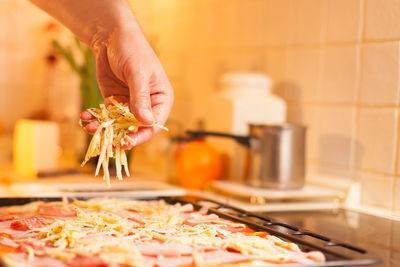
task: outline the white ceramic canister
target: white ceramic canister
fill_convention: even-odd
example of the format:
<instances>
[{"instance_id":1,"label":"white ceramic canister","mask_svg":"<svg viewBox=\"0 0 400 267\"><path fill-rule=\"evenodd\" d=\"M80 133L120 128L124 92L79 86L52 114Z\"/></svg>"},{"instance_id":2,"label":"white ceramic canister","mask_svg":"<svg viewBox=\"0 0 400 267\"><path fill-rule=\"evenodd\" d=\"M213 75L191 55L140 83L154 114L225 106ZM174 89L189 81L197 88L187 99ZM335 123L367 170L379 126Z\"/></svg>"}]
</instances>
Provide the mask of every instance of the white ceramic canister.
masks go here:
<instances>
[{"instance_id":1,"label":"white ceramic canister","mask_svg":"<svg viewBox=\"0 0 400 267\"><path fill-rule=\"evenodd\" d=\"M240 135L248 135L248 124L280 124L286 121L286 104L281 98L271 93L272 81L268 76L262 73L246 72L235 72L222 75L220 82L220 86L221 90L210 96L209 103L207 106L206 126L207 130L225 132ZM227 178L238 181L243 177L245 154L246 149L235 143L231 140L224 140L213 138L209 139L220 151L228 156L229 160L228 172L226 174Z\"/></svg>"}]
</instances>

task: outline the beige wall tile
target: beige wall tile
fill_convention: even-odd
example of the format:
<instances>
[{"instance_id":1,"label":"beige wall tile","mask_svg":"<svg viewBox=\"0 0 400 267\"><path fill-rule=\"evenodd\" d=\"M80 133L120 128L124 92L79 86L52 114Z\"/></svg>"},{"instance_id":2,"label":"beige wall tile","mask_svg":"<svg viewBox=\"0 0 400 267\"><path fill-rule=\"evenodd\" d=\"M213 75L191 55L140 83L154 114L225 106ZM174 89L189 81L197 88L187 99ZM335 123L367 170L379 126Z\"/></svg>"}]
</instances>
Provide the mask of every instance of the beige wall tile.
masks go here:
<instances>
[{"instance_id":1,"label":"beige wall tile","mask_svg":"<svg viewBox=\"0 0 400 267\"><path fill-rule=\"evenodd\" d=\"M329 0L328 10L327 33L327 38L328 42L354 42L359 40L361 36L361 30L362 5L362 0Z\"/></svg>"},{"instance_id":2,"label":"beige wall tile","mask_svg":"<svg viewBox=\"0 0 400 267\"><path fill-rule=\"evenodd\" d=\"M185 67L186 63L184 60L177 60L177 58L182 58L182 55L178 53L174 52L171 52L167 53L162 53L158 56L170 81L174 81L183 79L183 74L186 69Z\"/></svg>"},{"instance_id":3,"label":"beige wall tile","mask_svg":"<svg viewBox=\"0 0 400 267\"><path fill-rule=\"evenodd\" d=\"M398 177L397 177L395 182L394 199L394 207L393 207L395 212L400 212L400 178ZM398 237L399 242L399 246L398 247L400 251L400 224L398 229L399 233L399 239Z\"/></svg>"},{"instance_id":4,"label":"beige wall tile","mask_svg":"<svg viewBox=\"0 0 400 267\"><path fill-rule=\"evenodd\" d=\"M217 55L219 62L220 73L232 72L243 71L262 71L264 68L264 50L258 50L254 49L254 50L245 51L237 50L227 50L222 52Z\"/></svg>"},{"instance_id":5,"label":"beige wall tile","mask_svg":"<svg viewBox=\"0 0 400 267\"><path fill-rule=\"evenodd\" d=\"M43 37L46 32L46 25L49 21L54 20L46 13L32 4L31 2L27 1L15 1L15 7L10 15L9 27L13 32L9 41L12 45L19 48L23 48L27 50L37 54L43 52L44 42L48 41ZM20 23L23 21L25 23Z\"/></svg>"},{"instance_id":6,"label":"beige wall tile","mask_svg":"<svg viewBox=\"0 0 400 267\"><path fill-rule=\"evenodd\" d=\"M276 46L281 46L286 45L288 41L289 27L289 12L290 0L274 0L266 1L260 0L261 6L259 10L262 14L261 15L261 22L260 26L261 30L260 35L260 40L261 44Z\"/></svg>"},{"instance_id":7,"label":"beige wall tile","mask_svg":"<svg viewBox=\"0 0 400 267\"><path fill-rule=\"evenodd\" d=\"M308 161L316 161L318 157L318 152L319 154L318 148L319 144L318 139L318 124L319 120L318 119L319 113L316 107L305 105L301 106L297 105L288 105L287 117L287 121L291 123L303 125L307 127L306 140L306 157Z\"/></svg>"},{"instance_id":8,"label":"beige wall tile","mask_svg":"<svg viewBox=\"0 0 400 267\"><path fill-rule=\"evenodd\" d=\"M323 107L319 109L319 158L320 162L331 166L344 167L350 167L352 148L355 116L355 108L351 107Z\"/></svg>"},{"instance_id":9,"label":"beige wall tile","mask_svg":"<svg viewBox=\"0 0 400 267\"><path fill-rule=\"evenodd\" d=\"M236 1L225 1L225 3L221 5L221 9L219 17L222 31L220 35L222 47L247 47L247 48L261 45L261 34L263 30L263 19L264 15L262 12L265 7L263 3L259 1Z\"/></svg>"},{"instance_id":10,"label":"beige wall tile","mask_svg":"<svg viewBox=\"0 0 400 267\"><path fill-rule=\"evenodd\" d=\"M324 71L322 81L322 101L328 103L355 103L356 99L356 92L359 58L358 52L359 48L356 46L342 46L338 47L330 47L325 50Z\"/></svg>"},{"instance_id":11,"label":"beige wall tile","mask_svg":"<svg viewBox=\"0 0 400 267\"><path fill-rule=\"evenodd\" d=\"M379 40L396 39L400 38L400 0L366 0L365 5L365 31L364 35L367 40Z\"/></svg>"},{"instance_id":12,"label":"beige wall tile","mask_svg":"<svg viewBox=\"0 0 400 267\"><path fill-rule=\"evenodd\" d=\"M237 1L236 11L235 22L232 26L234 28L234 32L235 36L233 44L235 46L244 47L248 48L256 46L260 46L260 41L262 29L264 26L261 19L263 15L260 11L264 8L263 3L258 1Z\"/></svg>"},{"instance_id":13,"label":"beige wall tile","mask_svg":"<svg viewBox=\"0 0 400 267\"><path fill-rule=\"evenodd\" d=\"M196 28L196 31L190 31L191 36L186 36L192 38L196 42L194 46L199 48L212 49L217 47L221 33L221 22L219 16L219 10L215 8L209 8L211 9L206 9L196 12L197 16L193 16L194 24L194 28Z\"/></svg>"},{"instance_id":14,"label":"beige wall tile","mask_svg":"<svg viewBox=\"0 0 400 267\"><path fill-rule=\"evenodd\" d=\"M195 121L201 119L207 121L205 108L207 104L208 99L214 95L219 87L219 82L220 74L218 70L218 59L215 55L209 54L210 55L205 54L199 55L188 58L185 65L188 71L185 72L182 78L184 90L188 91L188 94L192 100L191 111Z\"/></svg>"},{"instance_id":15,"label":"beige wall tile","mask_svg":"<svg viewBox=\"0 0 400 267\"><path fill-rule=\"evenodd\" d=\"M155 15L159 15L170 14L177 10L176 9L178 2L177 0L152 0L151 2L152 11L153 11ZM135 1L131 1L134 3L135 3Z\"/></svg>"},{"instance_id":16,"label":"beige wall tile","mask_svg":"<svg viewBox=\"0 0 400 267\"><path fill-rule=\"evenodd\" d=\"M363 170L370 170L390 174L394 173L397 128L398 120L398 113L396 109L361 108L359 114L356 131L357 133L357 137L356 141L359 143L360 149L356 150L355 159Z\"/></svg>"},{"instance_id":17,"label":"beige wall tile","mask_svg":"<svg viewBox=\"0 0 400 267\"><path fill-rule=\"evenodd\" d=\"M399 42L394 42L392 43L387 43L367 44L362 47L362 58L360 90L360 98L359 102L365 104L390 105L395 105L398 103L399 79Z\"/></svg>"},{"instance_id":18,"label":"beige wall tile","mask_svg":"<svg viewBox=\"0 0 400 267\"><path fill-rule=\"evenodd\" d=\"M318 44L322 42L325 37L326 21L326 15L327 1L313 0L292 0L291 5L289 9L289 41L292 44Z\"/></svg>"},{"instance_id":19,"label":"beige wall tile","mask_svg":"<svg viewBox=\"0 0 400 267\"><path fill-rule=\"evenodd\" d=\"M185 99L178 97L180 98L176 98L170 114L169 119L175 122L177 122L186 129L188 129L192 126L188 124L192 119L193 116L191 107L192 103L191 99Z\"/></svg>"},{"instance_id":20,"label":"beige wall tile","mask_svg":"<svg viewBox=\"0 0 400 267\"><path fill-rule=\"evenodd\" d=\"M336 165L332 165L328 163L322 162L318 162L317 174L322 177L326 177L345 180L350 180L354 178L354 174L353 170L347 167L339 167Z\"/></svg>"},{"instance_id":21,"label":"beige wall tile","mask_svg":"<svg viewBox=\"0 0 400 267\"><path fill-rule=\"evenodd\" d=\"M321 63L322 52L318 49L298 49L287 52L287 75L285 83L286 99L293 101L305 101L307 102L319 100L320 91Z\"/></svg>"},{"instance_id":22,"label":"beige wall tile","mask_svg":"<svg viewBox=\"0 0 400 267\"><path fill-rule=\"evenodd\" d=\"M362 188L361 203L365 205L381 208L388 209L392 209L393 190L394 182L394 177L390 176L385 176L377 174L367 173L362 172L360 179Z\"/></svg>"},{"instance_id":23,"label":"beige wall tile","mask_svg":"<svg viewBox=\"0 0 400 267\"><path fill-rule=\"evenodd\" d=\"M12 33L11 25L10 20L10 16L14 10L12 9L12 5L16 5L10 1L0 1L0 45L2 45L7 44Z\"/></svg>"},{"instance_id":24,"label":"beige wall tile","mask_svg":"<svg viewBox=\"0 0 400 267\"><path fill-rule=\"evenodd\" d=\"M286 69L287 65L286 63L287 53L285 49L274 50L273 49L266 51L264 63L264 67L263 71L269 76L270 76L273 82L273 92L278 95L284 98L285 97Z\"/></svg>"},{"instance_id":25,"label":"beige wall tile","mask_svg":"<svg viewBox=\"0 0 400 267\"><path fill-rule=\"evenodd\" d=\"M237 32L235 28L236 27L236 23L240 23L237 20L237 7L238 9L237 1L223 1L225 2L221 5L220 12L220 21L222 32L221 30L220 39L220 46L226 48L226 47L230 47L235 45L236 34Z\"/></svg>"},{"instance_id":26,"label":"beige wall tile","mask_svg":"<svg viewBox=\"0 0 400 267\"><path fill-rule=\"evenodd\" d=\"M134 0L127 0L136 16L144 17L145 16L150 16L153 14L154 10L154 1L150 0L138 0L140 1Z\"/></svg>"}]
</instances>

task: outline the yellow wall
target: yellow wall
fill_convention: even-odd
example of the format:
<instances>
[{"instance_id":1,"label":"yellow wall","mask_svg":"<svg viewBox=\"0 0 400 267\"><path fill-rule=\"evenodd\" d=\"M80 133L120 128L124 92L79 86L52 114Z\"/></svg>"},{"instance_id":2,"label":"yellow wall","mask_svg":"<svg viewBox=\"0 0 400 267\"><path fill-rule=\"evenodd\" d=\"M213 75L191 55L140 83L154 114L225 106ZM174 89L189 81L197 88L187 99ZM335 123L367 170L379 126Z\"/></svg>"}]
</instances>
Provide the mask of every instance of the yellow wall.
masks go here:
<instances>
[{"instance_id":1,"label":"yellow wall","mask_svg":"<svg viewBox=\"0 0 400 267\"><path fill-rule=\"evenodd\" d=\"M265 71L275 80L275 92L284 97L289 104L288 121L306 124L309 128L307 158L309 175L319 175L362 181L362 200L364 204L400 212L400 191L399 133L399 79L400 1L396 0L179 0L135 0L135 11L139 20L158 53L175 88L176 100L171 117L181 120L188 127L194 127L196 121L203 117L206 98L218 89L218 77L224 72L240 70Z\"/></svg>"},{"instance_id":2,"label":"yellow wall","mask_svg":"<svg viewBox=\"0 0 400 267\"><path fill-rule=\"evenodd\" d=\"M149 0L134 0L133 5L139 21L161 60L175 89L176 99L171 118L183 122L187 128L193 128L198 119L204 119L204 104L208 96L218 89L218 77L224 72L242 70L265 71L275 80L275 92L284 97L289 105L288 121L306 124L309 128L307 159L309 175L322 175L362 181L363 204L400 212L399 109L399 80L400 0ZM50 90L46 86L47 71L43 58L48 48L42 27L50 18L25 0L0 0L0 120L10 132L16 119L27 116L47 105L44 95ZM70 80L71 75L66 68L57 74L61 88L77 88ZM71 99L66 95L60 99Z\"/></svg>"}]
</instances>

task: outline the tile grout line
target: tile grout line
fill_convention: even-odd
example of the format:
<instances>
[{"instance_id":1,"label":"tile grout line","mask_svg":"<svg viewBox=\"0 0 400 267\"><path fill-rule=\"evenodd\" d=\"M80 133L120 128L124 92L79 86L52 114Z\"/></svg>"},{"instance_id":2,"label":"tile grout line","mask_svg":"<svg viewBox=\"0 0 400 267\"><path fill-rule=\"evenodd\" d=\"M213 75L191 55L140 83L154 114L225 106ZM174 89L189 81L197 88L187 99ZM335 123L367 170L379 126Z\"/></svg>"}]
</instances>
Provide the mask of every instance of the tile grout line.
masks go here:
<instances>
[{"instance_id":1,"label":"tile grout line","mask_svg":"<svg viewBox=\"0 0 400 267\"><path fill-rule=\"evenodd\" d=\"M396 127L397 132L395 148L395 165L394 178L394 182L393 180L394 185L392 189L392 211L395 212L395 204L397 187L397 183L399 171L399 165L400 161L399 148L398 148L400 141L400 120L399 113L398 109L396 113L397 117L396 119L397 125L397 129ZM397 93L396 98L397 96L396 102L398 103L400 95L400 42L398 42L398 68Z\"/></svg>"},{"instance_id":2,"label":"tile grout line","mask_svg":"<svg viewBox=\"0 0 400 267\"><path fill-rule=\"evenodd\" d=\"M361 186L361 177L358 177L359 169L361 169L361 166L356 166L356 160L357 156L356 145L359 133L358 125L360 120L360 109L359 105L361 96L361 89L362 69L361 71L363 60L362 56L363 48L363 35L365 27L364 28L365 22L365 14L366 10L365 5L365 0L360 0L360 7L359 28L358 42L357 55L357 76L356 83L357 81L356 88L356 99L354 109L354 114L352 132L351 155L350 170L350 174L353 181L359 182ZM362 199L360 195L360 201Z\"/></svg>"},{"instance_id":3,"label":"tile grout line","mask_svg":"<svg viewBox=\"0 0 400 267\"><path fill-rule=\"evenodd\" d=\"M324 52L327 43L328 35L328 22L329 8L329 4L327 1L323 3L321 21L322 25L320 31L320 44L317 49L319 56L317 79L318 79L317 84L317 91L316 96L319 101L321 101L323 94L323 79L325 74L326 68L325 61L326 63L326 52ZM314 132L315 130L315 138L317 154L317 162L319 162L321 157L320 151L321 143L320 145L321 133L321 106L316 106L313 115L313 120L315 127ZM320 163L317 164L317 169L320 169Z\"/></svg>"},{"instance_id":4,"label":"tile grout line","mask_svg":"<svg viewBox=\"0 0 400 267\"><path fill-rule=\"evenodd\" d=\"M356 147L356 140L358 139L359 131L358 127L360 115L360 110L357 105L350 108L354 111L354 116L352 120L352 125L351 138L352 140L350 150L350 165L349 167L352 180L360 182L361 177L358 177L358 173L356 163L357 154ZM358 103L361 95L361 79L362 73L361 69L362 63L362 56L361 58L362 50L362 44L359 44L357 50L357 54L356 77L356 82L355 89L356 103Z\"/></svg>"}]
</instances>

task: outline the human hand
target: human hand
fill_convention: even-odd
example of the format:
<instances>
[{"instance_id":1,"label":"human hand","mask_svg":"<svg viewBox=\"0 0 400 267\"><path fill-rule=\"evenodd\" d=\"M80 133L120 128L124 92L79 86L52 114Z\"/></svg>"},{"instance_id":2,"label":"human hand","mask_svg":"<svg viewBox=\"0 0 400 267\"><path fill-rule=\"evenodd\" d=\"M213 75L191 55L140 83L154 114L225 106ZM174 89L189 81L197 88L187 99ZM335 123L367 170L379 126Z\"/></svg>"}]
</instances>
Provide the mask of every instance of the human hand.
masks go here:
<instances>
[{"instance_id":1,"label":"human hand","mask_svg":"<svg viewBox=\"0 0 400 267\"><path fill-rule=\"evenodd\" d=\"M117 29L111 34L105 37L101 32L94 40L91 46L96 58L97 74L97 79L106 104L109 104L108 98L112 96L119 102L124 103L129 103L130 110L140 122L144 124L151 124L155 122L163 125L166 121L172 106L173 98L173 90L163 69L158 59L152 49L143 35L136 32L137 30L131 27L128 29ZM132 134L131 138L136 141L137 146L147 141L160 131L160 128L150 127L141 127L137 133ZM93 134L97 127L93 123L86 126L87 132ZM81 120L87 120L92 118L84 111L81 116ZM126 147L131 148L132 144Z\"/></svg>"},{"instance_id":2,"label":"human hand","mask_svg":"<svg viewBox=\"0 0 400 267\"><path fill-rule=\"evenodd\" d=\"M30 0L56 18L73 32L85 43L91 48L96 58L97 76L98 83L106 104L110 104L108 98L112 96L119 102L128 103L131 111L142 124L151 124L155 122L164 124L169 114L173 100L173 90L157 57L144 36L126 0L90 0L86 1L76 0L59 0L55 1L41 0ZM144 143L153 137L161 129L153 127L143 127L131 137L137 141L137 145ZM93 133L98 126L90 122L86 128L89 133ZM81 114L82 121L86 117L85 112Z\"/></svg>"}]
</instances>

